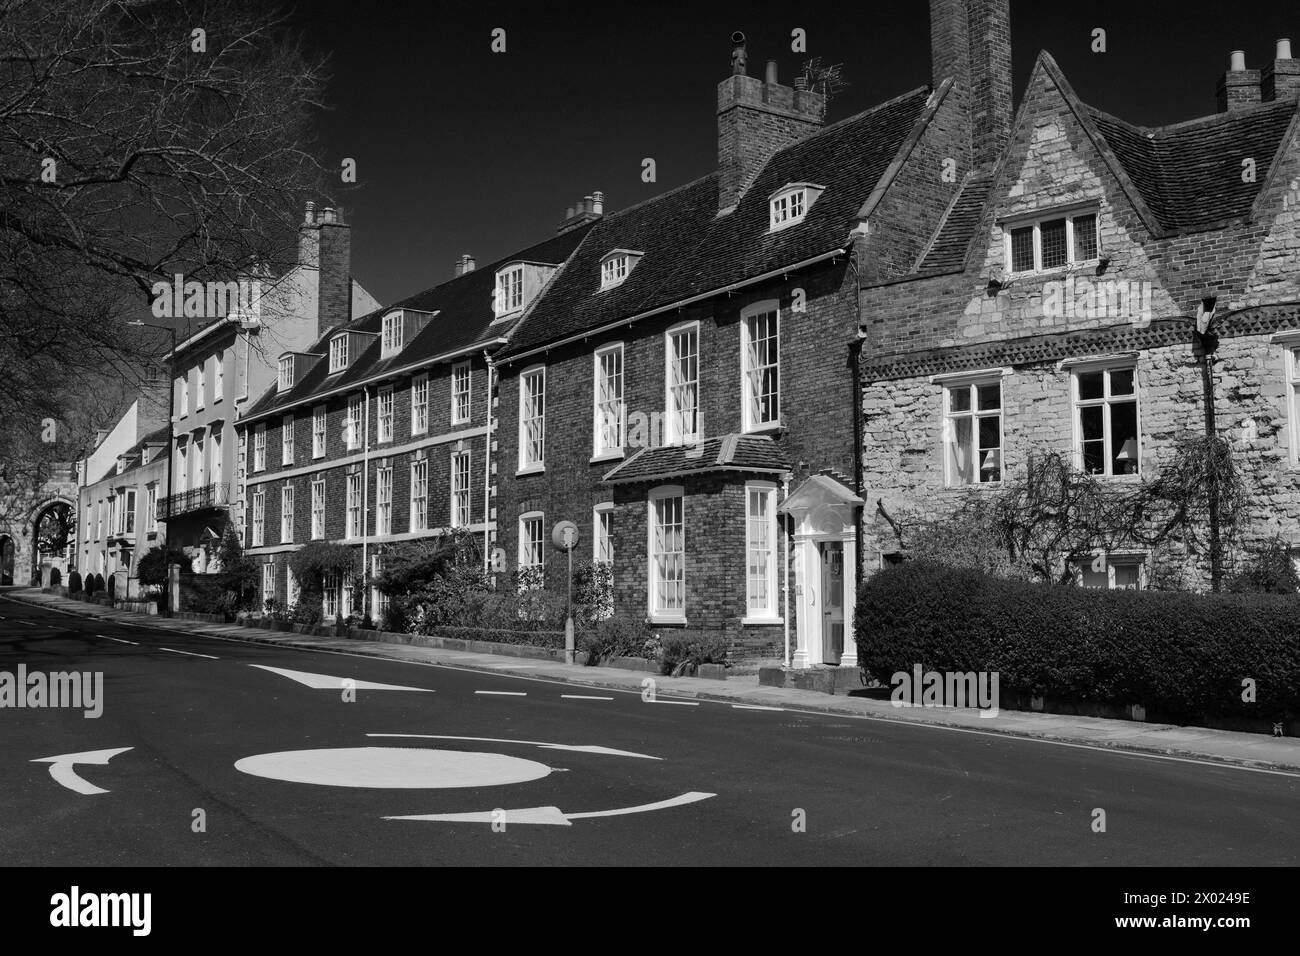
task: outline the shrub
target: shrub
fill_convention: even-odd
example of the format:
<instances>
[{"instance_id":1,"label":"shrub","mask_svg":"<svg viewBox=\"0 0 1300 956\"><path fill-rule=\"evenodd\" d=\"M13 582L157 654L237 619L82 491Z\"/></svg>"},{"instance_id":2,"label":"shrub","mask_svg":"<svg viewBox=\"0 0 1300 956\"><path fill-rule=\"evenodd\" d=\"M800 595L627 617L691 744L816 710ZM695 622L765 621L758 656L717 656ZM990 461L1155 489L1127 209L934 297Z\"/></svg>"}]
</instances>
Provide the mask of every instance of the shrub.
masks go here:
<instances>
[{"instance_id":1,"label":"shrub","mask_svg":"<svg viewBox=\"0 0 1300 956\"><path fill-rule=\"evenodd\" d=\"M81 574L78 571L74 570L69 573L69 582L68 586L70 594L75 594L82 591L83 587Z\"/></svg>"},{"instance_id":2,"label":"shrub","mask_svg":"<svg viewBox=\"0 0 1300 956\"><path fill-rule=\"evenodd\" d=\"M55 587L60 586L62 582L62 577L59 568L55 567L51 568L50 579L50 586Z\"/></svg>"},{"instance_id":3,"label":"shrub","mask_svg":"<svg viewBox=\"0 0 1300 956\"><path fill-rule=\"evenodd\" d=\"M167 568L171 563L179 564L182 575L191 573L192 560L183 550L172 548L165 552L160 546L150 550L140 557L137 564L137 573L141 584L155 586L165 585L167 580Z\"/></svg>"},{"instance_id":4,"label":"shrub","mask_svg":"<svg viewBox=\"0 0 1300 956\"><path fill-rule=\"evenodd\" d=\"M724 638L716 636L692 638L674 635L662 638L661 665L661 672L666 675L676 676L693 675L700 664L728 664L728 644Z\"/></svg>"},{"instance_id":5,"label":"shrub","mask_svg":"<svg viewBox=\"0 0 1300 956\"><path fill-rule=\"evenodd\" d=\"M84 593L88 596L93 596L96 590L95 583L95 576L93 573L89 573L85 576L84 583Z\"/></svg>"},{"instance_id":6,"label":"shrub","mask_svg":"<svg viewBox=\"0 0 1300 956\"><path fill-rule=\"evenodd\" d=\"M255 595L260 584L260 565L246 556L241 542L234 528L228 526L218 547L217 554L219 571L217 577L223 596L219 602L221 612L230 616L239 612L252 609L256 601Z\"/></svg>"},{"instance_id":7,"label":"shrub","mask_svg":"<svg viewBox=\"0 0 1300 956\"><path fill-rule=\"evenodd\" d=\"M1284 541L1274 540L1266 544L1262 549L1251 556L1244 565L1227 581L1227 590L1236 593L1264 593L1296 595L1300 590L1300 576L1297 572L1290 550Z\"/></svg>"},{"instance_id":8,"label":"shrub","mask_svg":"<svg viewBox=\"0 0 1300 956\"><path fill-rule=\"evenodd\" d=\"M613 583L612 564L605 562L583 562L574 569L573 595L575 624L580 627L589 627L613 616Z\"/></svg>"},{"instance_id":9,"label":"shrub","mask_svg":"<svg viewBox=\"0 0 1300 956\"><path fill-rule=\"evenodd\" d=\"M582 635L578 643L578 648L587 651L587 664L594 667L613 657L641 657L651 661L658 658L658 642L653 639L648 627L643 620L627 616L618 616L597 621L593 629Z\"/></svg>"},{"instance_id":10,"label":"shrub","mask_svg":"<svg viewBox=\"0 0 1300 956\"><path fill-rule=\"evenodd\" d=\"M917 666L941 672L996 671L1000 691L1122 704L1137 703L1172 719L1214 715L1267 718L1300 711L1300 598L1290 596L1094 590L1001 579L924 562L912 562L875 573L860 591L855 621L859 658L866 673L887 684L892 674ZM1258 703L1242 702L1243 679L1254 679Z\"/></svg>"}]
</instances>

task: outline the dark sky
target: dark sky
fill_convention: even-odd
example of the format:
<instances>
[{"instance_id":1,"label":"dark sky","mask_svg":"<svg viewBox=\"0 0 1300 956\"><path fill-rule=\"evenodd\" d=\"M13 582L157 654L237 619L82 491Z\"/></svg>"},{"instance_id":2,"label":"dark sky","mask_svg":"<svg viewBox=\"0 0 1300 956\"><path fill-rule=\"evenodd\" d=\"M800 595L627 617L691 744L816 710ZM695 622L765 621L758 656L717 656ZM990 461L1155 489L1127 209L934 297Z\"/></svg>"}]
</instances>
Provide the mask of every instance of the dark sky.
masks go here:
<instances>
[{"instance_id":1,"label":"dark sky","mask_svg":"<svg viewBox=\"0 0 1300 956\"><path fill-rule=\"evenodd\" d=\"M323 164L336 170L344 156L357 160L358 185L341 197L353 226L353 273L383 303L445 281L462 252L486 263L551 235L567 207L595 189L605 192L607 211L630 205L710 172L716 163L716 84L729 73L731 31L747 33L750 75L761 75L765 60L778 59L781 82L788 84L807 55L842 64L849 85L829 108L832 122L930 81L927 0L838 3L724 3L672 6L643 2L439 2L303 0L296 15L310 47L331 54L330 112L322 117ZM1300 5L1272 0L1091 0L1083 4L1011 0L1012 36L1017 103L1039 49L1051 51L1083 101L1142 125L1163 125L1215 112L1215 85L1232 49L1244 49L1252 69L1271 61L1277 37L1293 37L1300 55ZM790 32L797 26L807 31L808 54L790 52ZM1098 26L1107 30L1107 53L1091 53L1091 31ZM656 159L658 183L641 182L641 160ZM491 32L506 29L507 52L491 53Z\"/></svg>"}]
</instances>

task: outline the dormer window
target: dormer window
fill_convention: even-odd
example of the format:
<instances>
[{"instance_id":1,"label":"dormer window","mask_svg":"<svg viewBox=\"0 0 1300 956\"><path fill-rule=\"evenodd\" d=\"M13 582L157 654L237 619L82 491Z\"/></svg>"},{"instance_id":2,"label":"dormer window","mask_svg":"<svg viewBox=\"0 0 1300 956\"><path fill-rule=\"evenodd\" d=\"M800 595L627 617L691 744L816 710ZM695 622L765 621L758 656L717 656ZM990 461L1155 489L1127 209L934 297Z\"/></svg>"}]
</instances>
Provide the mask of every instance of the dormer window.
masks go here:
<instances>
[{"instance_id":1,"label":"dormer window","mask_svg":"<svg viewBox=\"0 0 1300 956\"><path fill-rule=\"evenodd\" d=\"M601 290L620 285L635 266L642 253L621 249L617 249L607 254L601 261Z\"/></svg>"},{"instance_id":2,"label":"dormer window","mask_svg":"<svg viewBox=\"0 0 1300 956\"><path fill-rule=\"evenodd\" d=\"M1094 207L1087 210L1068 213L1057 211L1034 220L1009 223L1004 228L1006 246L1005 253L1009 273L1028 273L1048 271L1095 261L1099 257L1097 219L1097 213Z\"/></svg>"},{"instance_id":3,"label":"dormer window","mask_svg":"<svg viewBox=\"0 0 1300 956\"><path fill-rule=\"evenodd\" d=\"M805 183L787 185L770 198L770 231L777 231L799 223L804 219L811 206L823 191L823 187Z\"/></svg>"},{"instance_id":4,"label":"dormer window","mask_svg":"<svg viewBox=\"0 0 1300 956\"><path fill-rule=\"evenodd\" d=\"M395 311L383 317L381 352L381 357L386 358L400 351L403 345L403 332L404 314L400 311Z\"/></svg>"},{"instance_id":5,"label":"dormer window","mask_svg":"<svg viewBox=\"0 0 1300 956\"><path fill-rule=\"evenodd\" d=\"M294 357L291 355L282 357L279 361L278 374L278 390L283 392L293 387L294 381Z\"/></svg>"},{"instance_id":6,"label":"dormer window","mask_svg":"<svg viewBox=\"0 0 1300 956\"><path fill-rule=\"evenodd\" d=\"M524 267L521 263L500 269L496 275L496 284L494 310L497 317L508 315L521 309L524 304L524 293L523 289Z\"/></svg>"},{"instance_id":7,"label":"dormer window","mask_svg":"<svg viewBox=\"0 0 1300 956\"><path fill-rule=\"evenodd\" d=\"M331 374L345 370L348 362L348 335L344 333L333 338L330 343L330 361L329 370Z\"/></svg>"}]
</instances>

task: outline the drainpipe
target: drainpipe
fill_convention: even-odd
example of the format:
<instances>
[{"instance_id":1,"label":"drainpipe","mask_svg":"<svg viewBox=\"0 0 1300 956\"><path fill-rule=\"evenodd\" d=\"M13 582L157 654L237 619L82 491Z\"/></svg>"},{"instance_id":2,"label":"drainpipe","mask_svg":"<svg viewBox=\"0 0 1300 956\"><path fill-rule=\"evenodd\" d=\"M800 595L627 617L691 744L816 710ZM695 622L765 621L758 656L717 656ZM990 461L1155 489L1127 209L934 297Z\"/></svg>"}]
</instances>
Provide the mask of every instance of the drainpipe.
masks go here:
<instances>
[{"instance_id":1,"label":"drainpipe","mask_svg":"<svg viewBox=\"0 0 1300 956\"><path fill-rule=\"evenodd\" d=\"M1214 398L1213 357L1219 343L1218 337L1211 330L1214 314L1215 298L1211 296L1203 299L1193 337L1201 373L1205 410L1205 433L1207 438L1212 439L1217 435L1217 424ZM1219 492L1217 484L1211 482L1207 490L1207 515L1209 527L1209 546L1211 570L1211 587L1213 592L1219 592L1222 586L1223 566Z\"/></svg>"},{"instance_id":2,"label":"drainpipe","mask_svg":"<svg viewBox=\"0 0 1300 956\"><path fill-rule=\"evenodd\" d=\"M789 515L782 512L785 532L785 540L783 544L783 591L784 613L783 627L784 637L784 667L788 669L791 663L790 642L790 602L789 579L790 548ZM787 472L782 479L782 507L788 499L790 478Z\"/></svg>"},{"instance_id":3,"label":"drainpipe","mask_svg":"<svg viewBox=\"0 0 1300 956\"><path fill-rule=\"evenodd\" d=\"M363 494L361 532L362 542L362 558L361 579L364 583L369 568L368 551L369 506L368 501L369 453L369 424L370 386L363 386L364 404L363 449ZM362 618L370 615L370 588L363 586Z\"/></svg>"},{"instance_id":4,"label":"drainpipe","mask_svg":"<svg viewBox=\"0 0 1300 956\"><path fill-rule=\"evenodd\" d=\"M863 463L862 449L863 439L861 383L861 355L865 342L865 334L862 329L860 276L858 258L859 245L854 243L849 258L849 265L853 272L853 303L856 325L858 330L857 337L849 344L851 373L851 401L853 428L854 491L859 499L863 498L863 483L862 479ZM864 565L863 554L865 505L856 505L854 510L855 544L857 551L854 564L854 593L855 605L862 582Z\"/></svg>"},{"instance_id":5,"label":"drainpipe","mask_svg":"<svg viewBox=\"0 0 1300 956\"><path fill-rule=\"evenodd\" d=\"M485 391L487 403L484 461L484 540L483 559L485 574L490 570L490 498L491 464L492 460L491 445L494 431L493 394L494 365L490 352L485 349L483 353L486 366L486 374L487 382Z\"/></svg>"}]
</instances>

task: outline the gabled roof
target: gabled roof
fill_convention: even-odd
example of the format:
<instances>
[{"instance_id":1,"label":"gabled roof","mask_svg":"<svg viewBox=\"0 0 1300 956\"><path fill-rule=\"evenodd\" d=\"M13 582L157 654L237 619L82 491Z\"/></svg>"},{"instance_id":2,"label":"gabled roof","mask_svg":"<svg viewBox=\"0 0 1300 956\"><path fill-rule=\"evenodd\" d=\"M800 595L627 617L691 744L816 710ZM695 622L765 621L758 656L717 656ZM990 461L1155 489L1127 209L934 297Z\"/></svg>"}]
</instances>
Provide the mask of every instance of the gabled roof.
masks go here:
<instances>
[{"instance_id":1,"label":"gabled roof","mask_svg":"<svg viewBox=\"0 0 1300 956\"><path fill-rule=\"evenodd\" d=\"M610 483L644 482L665 480L689 474L724 471L764 474L779 474L790 470L778 447L768 436L732 434L706 440L694 446L672 445L640 449L604 476L603 481Z\"/></svg>"},{"instance_id":2,"label":"gabled roof","mask_svg":"<svg viewBox=\"0 0 1300 956\"><path fill-rule=\"evenodd\" d=\"M963 266L968 248L976 230L993 182L991 173L969 175L958 192L929 245L919 260L916 271L921 272L958 270Z\"/></svg>"},{"instance_id":3,"label":"gabled roof","mask_svg":"<svg viewBox=\"0 0 1300 956\"><path fill-rule=\"evenodd\" d=\"M306 353L328 354L328 340L344 329L371 333L371 339L360 355L351 356L346 371L330 374L328 361L320 360L290 389L282 393L272 386L241 418L245 420L274 412L336 390L345 390L388 373L452 354L474 351L500 341L517 321L517 317L494 323L495 270L509 263L524 261L561 266L579 244L590 227L583 225L375 311L348 324L328 329ZM434 313L423 329L396 354L381 359L383 316L402 308Z\"/></svg>"},{"instance_id":4,"label":"gabled roof","mask_svg":"<svg viewBox=\"0 0 1300 956\"><path fill-rule=\"evenodd\" d=\"M778 152L765 164L731 213L717 215L718 176L713 174L598 221L534 310L515 329L501 355L505 358L739 283L845 248L863 206L935 105L927 88L921 88L820 130ZM770 196L788 183L814 182L826 187L801 223L770 233ZM601 292L599 262L608 252L619 248L641 250L644 254L624 282Z\"/></svg>"}]
</instances>

